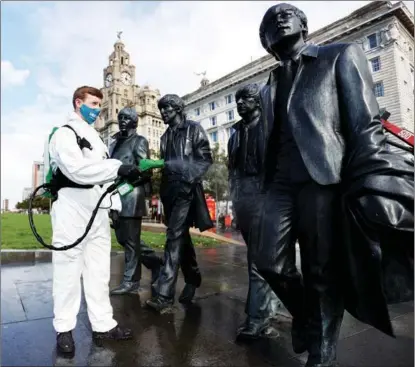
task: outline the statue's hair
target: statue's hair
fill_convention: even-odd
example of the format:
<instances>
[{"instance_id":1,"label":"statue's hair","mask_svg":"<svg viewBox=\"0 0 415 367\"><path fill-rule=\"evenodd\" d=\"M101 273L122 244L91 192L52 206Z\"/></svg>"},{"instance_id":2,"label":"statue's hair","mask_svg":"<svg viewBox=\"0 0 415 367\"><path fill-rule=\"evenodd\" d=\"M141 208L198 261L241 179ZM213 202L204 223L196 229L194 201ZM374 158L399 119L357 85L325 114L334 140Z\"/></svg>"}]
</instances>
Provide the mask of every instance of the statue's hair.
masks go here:
<instances>
[{"instance_id":1,"label":"statue's hair","mask_svg":"<svg viewBox=\"0 0 415 367\"><path fill-rule=\"evenodd\" d=\"M160 109L164 106L170 106L181 112L179 112L184 118L184 112L185 104L184 102L178 95L174 94L165 94L158 102L158 108Z\"/></svg>"},{"instance_id":2,"label":"statue's hair","mask_svg":"<svg viewBox=\"0 0 415 367\"><path fill-rule=\"evenodd\" d=\"M122 115L126 115L130 117L136 126L138 123L138 115L135 109L131 107L126 107L122 109L121 109L117 116L119 117Z\"/></svg>"},{"instance_id":3,"label":"statue's hair","mask_svg":"<svg viewBox=\"0 0 415 367\"><path fill-rule=\"evenodd\" d=\"M251 83L243 86L236 91L235 96L235 100L237 101L240 97L244 96L254 98L258 103L260 100L260 89L261 89L259 85L255 83Z\"/></svg>"},{"instance_id":4,"label":"statue's hair","mask_svg":"<svg viewBox=\"0 0 415 367\"><path fill-rule=\"evenodd\" d=\"M174 94L167 94L160 98L160 99L158 102L158 106L160 107L168 105L175 107L183 108L185 107L185 103L184 102L178 95Z\"/></svg>"},{"instance_id":5,"label":"statue's hair","mask_svg":"<svg viewBox=\"0 0 415 367\"><path fill-rule=\"evenodd\" d=\"M280 7L284 6L284 8L288 10L288 9L293 11L295 15L299 18L304 28L303 33L304 40L306 40L308 36L308 21L306 16L304 12L293 5L285 3L280 3L269 8L265 14L260 25L259 31L259 35L261 43L263 47L268 53L273 54L271 49L268 47L266 38L265 37L265 27L268 22L270 17L272 16L274 12L273 10Z\"/></svg>"}]
</instances>

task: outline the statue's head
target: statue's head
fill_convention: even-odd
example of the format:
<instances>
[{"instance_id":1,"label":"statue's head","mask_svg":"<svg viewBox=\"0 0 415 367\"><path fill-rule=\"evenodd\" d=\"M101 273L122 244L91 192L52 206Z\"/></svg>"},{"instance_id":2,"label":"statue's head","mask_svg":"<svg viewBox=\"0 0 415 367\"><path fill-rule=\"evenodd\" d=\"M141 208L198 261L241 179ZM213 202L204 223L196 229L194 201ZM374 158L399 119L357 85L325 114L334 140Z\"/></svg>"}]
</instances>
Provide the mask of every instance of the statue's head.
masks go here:
<instances>
[{"instance_id":1,"label":"statue's head","mask_svg":"<svg viewBox=\"0 0 415 367\"><path fill-rule=\"evenodd\" d=\"M237 90L235 94L235 98L237 107L238 114L243 118L246 123L250 121L245 121L245 117L251 115L256 110L261 110L260 99L260 88L258 84L252 83L254 84L249 84L242 87Z\"/></svg>"},{"instance_id":2,"label":"statue's head","mask_svg":"<svg viewBox=\"0 0 415 367\"><path fill-rule=\"evenodd\" d=\"M269 8L263 18L260 26L259 33L262 46L266 49L269 54L274 54L271 49L287 39L302 36L305 41L309 33L308 32L307 18L303 11L290 4L284 3L280 3Z\"/></svg>"},{"instance_id":3,"label":"statue's head","mask_svg":"<svg viewBox=\"0 0 415 367\"><path fill-rule=\"evenodd\" d=\"M183 100L177 95L173 94L167 94L161 98L158 102L158 107L160 111L161 116L165 124L169 124L173 122L178 115L182 120L186 118L185 117L184 110L185 104Z\"/></svg>"},{"instance_id":4,"label":"statue's head","mask_svg":"<svg viewBox=\"0 0 415 367\"><path fill-rule=\"evenodd\" d=\"M138 120L138 115L135 109L131 107L124 107L118 114L118 123L120 132L123 133L133 129L135 130L137 128Z\"/></svg>"}]
</instances>

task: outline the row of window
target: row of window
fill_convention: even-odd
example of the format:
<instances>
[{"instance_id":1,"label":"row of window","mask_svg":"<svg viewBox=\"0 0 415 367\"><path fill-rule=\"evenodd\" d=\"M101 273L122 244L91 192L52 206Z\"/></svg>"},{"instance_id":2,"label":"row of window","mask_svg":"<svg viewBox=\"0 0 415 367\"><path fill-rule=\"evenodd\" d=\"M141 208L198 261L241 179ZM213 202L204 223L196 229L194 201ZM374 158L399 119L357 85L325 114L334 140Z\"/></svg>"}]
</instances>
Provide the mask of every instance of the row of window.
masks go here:
<instances>
[{"instance_id":1,"label":"row of window","mask_svg":"<svg viewBox=\"0 0 415 367\"><path fill-rule=\"evenodd\" d=\"M374 83L374 90L376 97L383 97L384 95L384 88L383 81L378 82ZM227 122L231 122L235 119L235 115L234 110L230 110L226 112L227 120ZM217 116L211 116L210 119L210 126L213 127L217 126ZM376 66L374 71L378 71L379 69L375 69L379 66L380 69L380 61L379 58L374 58L379 60L376 61L371 64ZM212 141L215 141L214 138L212 137Z\"/></svg>"},{"instance_id":2,"label":"row of window","mask_svg":"<svg viewBox=\"0 0 415 367\"><path fill-rule=\"evenodd\" d=\"M234 101L234 97L233 94L229 94L224 97L225 98L225 102L226 104L230 104ZM208 103L210 112L211 111L214 111L218 106L218 105L217 101L213 101ZM201 112L201 108L199 107L194 110L195 117L196 116L200 116Z\"/></svg>"},{"instance_id":3,"label":"row of window","mask_svg":"<svg viewBox=\"0 0 415 367\"><path fill-rule=\"evenodd\" d=\"M374 90L376 97L383 97L384 95L384 88L383 81L378 82L374 83ZM235 118L234 110L230 110L226 112L227 118L227 122L232 122ZM210 126L215 127L213 126L217 126L217 116L213 116L211 117L210 118ZM380 64L372 63L372 65L379 65L379 69L380 68ZM377 60L377 63L381 61ZM379 70L378 68L377 70L373 70L375 71ZM380 58L376 58L374 59L379 59Z\"/></svg>"},{"instance_id":4,"label":"row of window","mask_svg":"<svg viewBox=\"0 0 415 367\"><path fill-rule=\"evenodd\" d=\"M378 97L384 97L384 86L383 81L379 81L379 82L374 83L374 92L377 98ZM234 110L229 110L231 111L227 111L227 121L229 122L234 120ZM210 116L210 123L212 127L217 126L217 118L216 116L212 116L211 118ZM211 139L213 142L217 142L218 137L217 136L217 132L215 131L210 134Z\"/></svg>"},{"instance_id":5,"label":"row of window","mask_svg":"<svg viewBox=\"0 0 415 367\"><path fill-rule=\"evenodd\" d=\"M215 131L209 134L209 135L211 142L216 143L218 142L218 133L219 132ZM225 133L227 138L229 139L232 134L233 134L234 130L231 126L230 128L227 128Z\"/></svg>"},{"instance_id":6,"label":"row of window","mask_svg":"<svg viewBox=\"0 0 415 367\"><path fill-rule=\"evenodd\" d=\"M162 134L162 132L158 130L152 129L148 128L148 132L147 136L149 137L153 136L154 137L160 137Z\"/></svg>"},{"instance_id":7,"label":"row of window","mask_svg":"<svg viewBox=\"0 0 415 367\"><path fill-rule=\"evenodd\" d=\"M234 120L235 119L235 115L234 110L230 110L226 112L227 120L227 122L230 122ZM214 127L215 126L217 126L217 116L213 116L211 117L210 118L210 125Z\"/></svg>"},{"instance_id":8,"label":"row of window","mask_svg":"<svg viewBox=\"0 0 415 367\"><path fill-rule=\"evenodd\" d=\"M369 49L370 50L379 46L380 44L380 36L377 32L367 36ZM410 46L408 50L410 54L411 52L412 54L412 49Z\"/></svg>"}]
</instances>

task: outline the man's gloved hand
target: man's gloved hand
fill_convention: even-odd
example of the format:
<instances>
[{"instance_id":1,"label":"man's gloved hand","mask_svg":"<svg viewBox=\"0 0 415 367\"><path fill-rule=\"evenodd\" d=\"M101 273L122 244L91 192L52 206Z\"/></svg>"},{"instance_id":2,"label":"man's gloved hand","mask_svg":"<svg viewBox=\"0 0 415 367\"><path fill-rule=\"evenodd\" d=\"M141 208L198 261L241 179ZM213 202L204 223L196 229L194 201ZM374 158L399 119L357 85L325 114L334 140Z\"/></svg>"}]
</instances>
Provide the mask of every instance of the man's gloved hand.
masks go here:
<instances>
[{"instance_id":1,"label":"man's gloved hand","mask_svg":"<svg viewBox=\"0 0 415 367\"><path fill-rule=\"evenodd\" d=\"M164 160L157 160L145 159L141 159L139 163L139 170L142 172L150 169L157 168L163 168L164 166Z\"/></svg>"},{"instance_id":2,"label":"man's gloved hand","mask_svg":"<svg viewBox=\"0 0 415 367\"><path fill-rule=\"evenodd\" d=\"M118 171L118 176L124 179L130 183L132 183L136 181L140 178L141 174L141 173L137 167L133 165L123 165L125 164L121 165Z\"/></svg>"}]
</instances>

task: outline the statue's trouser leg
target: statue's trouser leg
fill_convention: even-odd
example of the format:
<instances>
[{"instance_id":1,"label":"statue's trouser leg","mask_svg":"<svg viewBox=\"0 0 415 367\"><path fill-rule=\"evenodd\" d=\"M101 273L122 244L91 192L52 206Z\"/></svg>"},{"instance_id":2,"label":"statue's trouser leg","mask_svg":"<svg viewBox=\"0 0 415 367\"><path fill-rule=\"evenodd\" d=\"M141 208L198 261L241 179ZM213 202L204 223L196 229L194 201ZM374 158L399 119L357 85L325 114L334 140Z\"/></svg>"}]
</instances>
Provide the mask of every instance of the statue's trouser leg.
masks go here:
<instances>
[{"instance_id":1,"label":"statue's trouser leg","mask_svg":"<svg viewBox=\"0 0 415 367\"><path fill-rule=\"evenodd\" d=\"M341 249L341 238L337 237L341 233L338 219L340 210L337 185L321 186L316 183L310 183L303 187L298 194L298 202L301 209L298 213L298 236L301 253L302 272L304 281L309 343L308 349L309 353L308 365L321 364L329 364L336 359L336 350L339 333L344 311L343 299L339 285L339 257Z\"/></svg>"},{"instance_id":2,"label":"statue's trouser leg","mask_svg":"<svg viewBox=\"0 0 415 367\"><path fill-rule=\"evenodd\" d=\"M309 183L304 185L289 185L274 183L270 188L266 198L262 217L256 262L260 273L265 279L299 324L308 324L307 342L310 359L316 363L328 363L336 358L336 346L343 313L343 308L335 277L335 271L337 262L335 237L337 224L334 219L338 213L336 205L336 188ZM302 270L304 275L305 287L295 265L295 245L297 236L300 242L302 265Z\"/></svg>"},{"instance_id":3,"label":"statue's trouser leg","mask_svg":"<svg viewBox=\"0 0 415 367\"><path fill-rule=\"evenodd\" d=\"M157 293L164 297L172 299L174 298L179 267L187 269L183 271L186 280L197 279L200 275L196 260L194 249L192 244L189 240L189 231L188 216L191 204L191 196L182 195L175 198L171 206L165 204L167 223L167 228L166 235L167 239L164 254L164 264L161 268L157 286Z\"/></svg>"},{"instance_id":4,"label":"statue's trouser leg","mask_svg":"<svg viewBox=\"0 0 415 367\"><path fill-rule=\"evenodd\" d=\"M141 226L141 218L131 218L119 217L119 226L115 230L117 241L125 248L125 255L124 282L139 282L141 278L140 244Z\"/></svg>"},{"instance_id":5,"label":"statue's trouser leg","mask_svg":"<svg viewBox=\"0 0 415 367\"><path fill-rule=\"evenodd\" d=\"M160 265L161 260L153 249L146 245L146 243L142 240L140 240L140 245L141 261L144 266L148 269L153 269Z\"/></svg>"},{"instance_id":6,"label":"statue's trouser leg","mask_svg":"<svg viewBox=\"0 0 415 367\"><path fill-rule=\"evenodd\" d=\"M198 264L196 259L196 255L189 231L189 227L187 227L187 231L185 233L185 240L182 247L181 251L180 262L180 266L184 277L185 283L193 285L198 288L201 284L201 276Z\"/></svg>"},{"instance_id":7,"label":"statue's trouser leg","mask_svg":"<svg viewBox=\"0 0 415 367\"><path fill-rule=\"evenodd\" d=\"M280 302L278 298L264 279L259 273L255 261L255 250L257 247L259 221L263 203L263 195L258 193L254 196L246 196L234 202L234 206L240 229L243 238L247 246L247 261L248 267L249 285L245 308L245 312L249 318L260 319L266 319L275 315L279 306Z\"/></svg>"}]
</instances>

